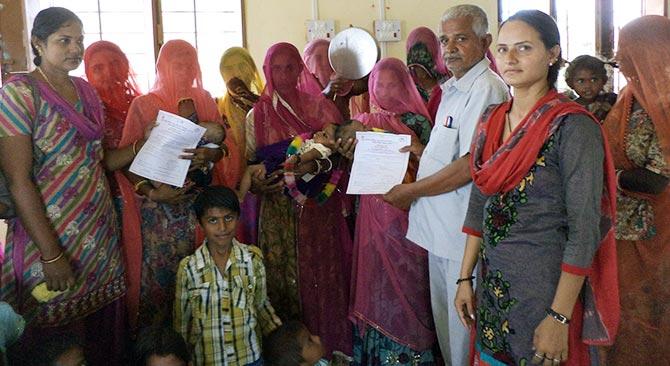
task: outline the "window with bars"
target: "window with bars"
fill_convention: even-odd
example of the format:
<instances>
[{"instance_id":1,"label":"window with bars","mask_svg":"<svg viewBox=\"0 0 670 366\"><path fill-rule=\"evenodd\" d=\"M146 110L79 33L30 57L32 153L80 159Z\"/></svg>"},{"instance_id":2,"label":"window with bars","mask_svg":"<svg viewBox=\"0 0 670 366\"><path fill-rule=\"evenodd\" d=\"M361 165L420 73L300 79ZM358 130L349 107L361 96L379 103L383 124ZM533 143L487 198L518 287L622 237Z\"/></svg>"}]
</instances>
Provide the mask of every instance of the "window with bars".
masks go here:
<instances>
[{"instance_id":1,"label":"window with bars","mask_svg":"<svg viewBox=\"0 0 670 366\"><path fill-rule=\"evenodd\" d=\"M202 70L204 86L214 95L223 94L224 84L219 71L219 62L223 51L230 47L243 45L242 5L241 0L160 0L160 7L162 36L159 43L174 39L183 39L188 41L198 49L200 65Z\"/></svg>"},{"instance_id":2,"label":"window with bars","mask_svg":"<svg viewBox=\"0 0 670 366\"><path fill-rule=\"evenodd\" d=\"M219 60L224 50L230 47L243 45L242 0L49 0L25 0L29 29L35 16L39 10L51 6L61 6L70 9L80 17L84 25L85 41L86 46L98 40L104 39L116 43L126 54L137 75L138 82L145 91L152 85L155 77L155 61L158 50L163 43L172 39L185 39L197 48L203 76L203 85L214 95L223 94L224 84L219 72ZM84 75L83 65L72 75Z\"/></svg>"}]
</instances>

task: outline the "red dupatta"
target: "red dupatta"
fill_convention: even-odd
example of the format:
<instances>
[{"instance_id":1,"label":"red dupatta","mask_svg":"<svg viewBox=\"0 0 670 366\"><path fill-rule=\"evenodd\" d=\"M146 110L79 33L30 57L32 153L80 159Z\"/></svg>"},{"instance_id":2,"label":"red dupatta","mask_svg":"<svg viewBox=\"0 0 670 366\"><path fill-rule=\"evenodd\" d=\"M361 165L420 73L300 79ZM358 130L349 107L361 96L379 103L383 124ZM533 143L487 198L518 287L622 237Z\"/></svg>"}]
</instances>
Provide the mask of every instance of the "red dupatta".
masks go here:
<instances>
[{"instance_id":1,"label":"red dupatta","mask_svg":"<svg viewBox=\"0 0 670 366\"><path fill-rule=\"evenodd\" d=\"M170 40L162 46L156 63L157 76L154 86L149 94L135 98L130 106L119 146L124 147L134 143L142 138L148 125L154 122L160 109L176 114L179 98L189 98L193 100L200 120L224 124L214 100L202 86L202 79L196 49L184 40ZM122 215L123 243L123 251L126 263L127 293L127 304L131 329L136 327L140 299L140 285L142 265L142 239L140 208L141 202L136 199L134 187L120 170L115 173L124 202ZM236 186L241 174L241 158L231 134L227 134L225 141L231 155L222 159L216 163L212 172L214 185ZM184 73L184 69L194 77L190 84L178 83L177 74ZM194 244L198 245L201 241L196 230Z\"/></svg>"},{"instance_id":2,"label":"red dupatta","mask_svg":"<svg viewBox=\"0 0 670 366\"><path fill-rule=\"evenodd\" d=\"M583 114L591 117L595 123L599 123L586 109L552 89L536 103L531 112L520 123L507 141L501 143L505 122L505 114L511 108L513 101L506 102L487 110L480 121L471 149L471 171L474 183L486 195L509 192L526 176L536 160L540 150L545 142L560 126L561 117L571 114ZM616 216L616 188L614 167L608 141L601 125L599 124L602 133L605 157L604 162L604 187L601 203L601 241L590 268L585 270L563 265L562 269L575 274L588 276L585 285L586 293L584 306L582 335L575 334L571 326L571 341L578 339L587 344L604 345L612 344L619 324L619 301L616 248L614 233L614 220Z\"/></svg>"},{"instance_id":3,"label":"red dupatta","mask_svg":"<svg viewBox=\"0 0 670 366\"><path fill-rule=\"evenodd\" d=\"M505 122L505 115L512 106L513 101L505 102L486 112L483 117L490 116L480 121L471 149L471 172L475 183L484 194L489 195L508 192L513 189L526 175L535 162L538 154L545 141L559 127L558 118L570 114L590 114L583 107L563 97L552 89L534 105L531 112L522 121L505 143L501 143ZM611 157L607 148L606 157L609 162Z\"/></svg>"}]
</instances>

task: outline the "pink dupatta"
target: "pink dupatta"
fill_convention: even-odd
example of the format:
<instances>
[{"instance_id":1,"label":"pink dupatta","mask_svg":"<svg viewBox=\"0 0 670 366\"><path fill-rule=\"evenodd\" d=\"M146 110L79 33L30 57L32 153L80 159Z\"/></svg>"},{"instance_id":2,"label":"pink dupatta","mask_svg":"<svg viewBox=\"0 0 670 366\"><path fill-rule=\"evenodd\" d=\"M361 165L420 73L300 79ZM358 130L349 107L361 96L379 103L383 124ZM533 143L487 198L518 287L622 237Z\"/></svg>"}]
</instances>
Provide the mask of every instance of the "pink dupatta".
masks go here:
<instances>
[{"instance_id":1,"label":"pink dupatta","mask_svg":"<svg viewBox=\"0 0 670 366\"><path fill-rule=\"evenodd\" d=\"M427 252L405 238L408 225L408 213L387 203L378 195L366 195L360 197L359 213L357 218L354 248L353 301L350 315L362 334L369 325L394 341L418 351L430 348L435 343L435 333L430 303ZM368 127L380 128L392 133L405 134L418 138L411 129L401 122L399 115L408 111L430 117L405 65L398 59L388 58L379 62L372 71L369 81L369 87L373 112L361 114L355 117ZM396 86L390 93L387 86L385 98L380 98L380 80L386 85L391 84L395 74ZM380 73L384 69L393 73Z\"/></svg>"},{"instance_id":2,"label":"pink dupatta","mask_svg":"<svg viewBox=\"0 0 670 366\"><path fill-rule=\"evenodd\" d=\"M418 43L423 43L427 48L433 59L435 66L435 70L438 74L449 77L452 74L447 70L446 65L442 56L440 43L435 33L429 28L421 26L412 30L407 39L406 44L406 52L409 52L412 47Z\"/></svg>"},{"instance_id":3,"label":"pink dupatta","mask_svg":"<svg viewBox=\"0 0 670 366\"><path fill-rule=\"evenodd\" d=\"M340 123L342 118L334 104L322 96L320 87L317 81L304 64L297 49L291 43L277 43L268 49L263 66L266 82L265 88L259 100L254 107L254 126L257 148L293 137L306 132L314 132L321 129L328 123ZM295 95L291 96L282 96L276 89L273 83L271 65L274 56L280 53L286 53L295 58L296 62L302 69L296 86ZM286 98L291 98L290 103Z\"/></svg>"},{"instance_id":4,"label":"pink dupatta","mask_svg":"<svg viewBox=\"0 0 670 366\"><path fill-rule=\"evenodd\" d=\"M305 64L308 69L314 76L320 84L322 90L329 83L330 78L334 71L330 64L328 56L328 50L330 41L325 39L315 39L307 44L303 52L303 59Z\"/></svg>"}]
</instances>

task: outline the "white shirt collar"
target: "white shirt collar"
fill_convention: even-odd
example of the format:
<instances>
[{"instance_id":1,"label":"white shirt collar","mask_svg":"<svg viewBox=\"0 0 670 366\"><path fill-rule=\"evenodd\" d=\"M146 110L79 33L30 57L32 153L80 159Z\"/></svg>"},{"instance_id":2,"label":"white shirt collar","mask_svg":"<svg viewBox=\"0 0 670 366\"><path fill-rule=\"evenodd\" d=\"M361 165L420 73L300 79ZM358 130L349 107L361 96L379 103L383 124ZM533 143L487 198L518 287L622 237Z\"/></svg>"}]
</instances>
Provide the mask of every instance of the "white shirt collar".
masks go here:
<instances>
[{"instance_id":1,"label":"white shirt collar","mask_svg":"<svg viewBox=\"0 0 670 366\"><path fill-rule=\"evenodd\" d=\"M458 79L453 76L441 85L443 92L452 87L456 88L462 92L468 92L471 88L475 80L483 73L488 69L490 65L490 61L485 57L481 60L467 71L465 75Z\"/></svg>"}]
</instances>

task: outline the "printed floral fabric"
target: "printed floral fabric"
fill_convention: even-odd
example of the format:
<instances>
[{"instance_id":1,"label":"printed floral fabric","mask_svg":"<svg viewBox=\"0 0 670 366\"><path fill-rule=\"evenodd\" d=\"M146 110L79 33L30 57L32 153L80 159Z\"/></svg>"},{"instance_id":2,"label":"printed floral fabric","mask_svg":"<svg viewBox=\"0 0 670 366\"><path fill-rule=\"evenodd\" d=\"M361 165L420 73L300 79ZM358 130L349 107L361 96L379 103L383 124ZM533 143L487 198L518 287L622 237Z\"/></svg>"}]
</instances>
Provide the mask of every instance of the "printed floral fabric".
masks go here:
<instances>
[{"instance_id":1,"label":"printed floral fabric","mask_svg":"<svg viewBox=\"0 0 670 366\"><path fill-rule=\"evenodd\" d=\"M510 321L510 311L519 304L519 299L511 293L512 281L513 276L509 276L504 269L492 267L487 254L489 250L496 250L509 235L513 225L517 224L519 220L518 208L529 201L528 188L534 184L536 169L546 166L546 152L555 146L555 138L553 134L541 149L535 164L524 179L511 191L504 195L497 194L491 197L490 204L485 208L484 227L485 238L480 248L481 280L477 289L481 299L477 308L477 343L497 360L511 364L527 362L526 357L515 361L509 336L516 334L515 327L524 325L514 323Z\"/></svg>"},{"instance_id":2,"label":"printed floral fabric","mask_svg":"<svg viewBox=\"0 0 670 366\"><path fill-rule=\"evenodd\" d=\"M569 92L565 92L565 94L578 103L585 106L588 110L590 112L602 123L605 119L610 110L611 110L617 99L617 94L613 93L606 93L602 92L597 96L593 102L587 103L578 96L574 91L570 90Z\"/></svg>"},{"instance_id":3,"label":"printed floral fabric","mask_svg":"<svg viewBox=\"0 0 670 366\"><path fill-rule=\"evenodd\" d=\"M652 122L649 116L643 109L639 108L631 112L628 124L628 132L625 143L627 157L635 165L649 170L655 173L670 177L670 168L665 160ZM643 198L629 196L620 190L617 194L617 215L616 238L620 240L647 240L655 236L656 230L654 223L654 211L651 202Z\"/></svg>"},{"instance_id":4,"label":"printed floral fabric","mask_svg":"<svg viewBox=\"0 0 670 366\"><path fill-rule=\"evenodd\" d=\"M612 107L615 103L617 99L617 95L613 93L600 93L594 101L586 106L589 111L595 115L598 120L602 122L606 117Z\"/></svg>"},{"instance_id":5,"label":"printed floral fabric","mask_svg":"<svg viewBox=\"0 0 670 366\"><path fill-rule=\"evenodd\" d=\"M0 91L0 137L25 135L31 137L34 166L35 186L46 209L46 216L73 270L76 285L74 289L62 293L45 303L38 303L31 294L32 289L45 281L38 247L26 232L19 218L9 220L0 292L0 298L8 303L22 315L30 326L60 326L82 318L101 309L122 296L126 290L123 265L118 238L117 226L108 183L101 163L104 153L101 139L88 140L80 133L74 122L64 117L64 105L47 102L47 98L41 98L35 121L32 117L37 107L33 98L32 88L27 81L16 80L8 83ZM80 113L85 113L85 107L80 100L74 107Z\"/></svg>"},{"instance_id":6,"label":"printed floral fabric","mask_svg":"<svg viewBox=\"0 0 670 366\"><path fill-rule=\"evenodd\" d=\"M436 66L433 57L425 44L419 42L412 46L408 52L407 59L407 65L417 64L422 66L432 78L438 79L441 77L435 69ZM417 84L416 86L422 99L427 103L431 95L431 90L427 90Z\"/></svg>"},{"instance_id":7,"label":"printed floral fabric","mask_svg":"<svg viewBox=\"0 0 670 366\"><path fill-rule=\"evenodd\" d=\"M296 319L301 317L300 298L298 283L298 269L297 260L298 256L296 245L296 218L293 201L282 193L265 196L261 204L260 215L263 219L260 223L259 238L259 247L263 250L264 260L268 280L267 285L268 296L278 316L282 319Z\"/></svg>"},{"instance_id":8,"label":"printed floral fabric","mask_svg":"<svg viewBox=\"0 0 670 366\"><path fill-rule=\"evenodd\" d=\"M432 126L430 120L425 116L419 114L409 112L401 114L401 122L412 130L416 135L420 141L423 145L427 145L432 130Z\"/></svg>"},{"instance_id":9,"label":"printed floral fabric","mask_svg":"<svg viewBox=\"0 0 670 366\"><path fill-rule=\"evenodd\" d=\"M196 219L191 206L195 196L177 204L162 204L144 198L141 209L143 244L140 303L138 321L139 329L150 325L170 323L175 295L176 274L180 260L193 253L195 233Z\"/></svg>"},{"instance_id":10,"label":"printed floral fabric","mask_svg":"<svg viewBox=\"0 0 670 366\"><path fill-rule=\"evenodd\" d=\"M354 357L353 366L394 366L392 365L422 366L437 365L432 350L425 350L421 352L413 350L408 347L395 342L378 331L375 328L367 327L364 335L360 336L359 330L355 328L354 347Z\"/></svg>"},{"instance_id":11,"label":"printed floral fabric","mask_svg":"<svg viewBox=\"0 0 670 366\"><path fill-rule=\"evenodd\" d=\"M407 58L408 65L414 64L418 64L422 66L429 72L430 76L437 79L439 76L435 70L435 64L432 56L429 51L427 46L424 43L418 42L410 48L408 53Z\"/></svg>"}]
</instances>

